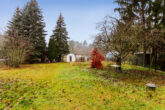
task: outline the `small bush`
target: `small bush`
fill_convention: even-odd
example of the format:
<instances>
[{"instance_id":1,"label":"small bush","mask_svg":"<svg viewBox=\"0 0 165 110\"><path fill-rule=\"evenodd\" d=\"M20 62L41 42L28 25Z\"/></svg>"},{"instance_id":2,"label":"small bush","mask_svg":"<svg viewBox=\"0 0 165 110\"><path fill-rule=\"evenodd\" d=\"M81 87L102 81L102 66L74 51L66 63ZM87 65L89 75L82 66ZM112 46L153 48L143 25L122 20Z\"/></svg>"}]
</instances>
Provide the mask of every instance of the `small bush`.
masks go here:
<instances>
[{"instance_id":1,"label":"small bush","mask_svg":"<svg viewBox=\"0 0 165 110\"><path fill-rule=\"evenodd\" d=\"M95 48L92 52L91 55L92 62L91 63L91 67L94 68L101 69L102 67L102 63L100 62L104 60L104 56L98 51L99 50Z\"/></svg>"}]
</instances>

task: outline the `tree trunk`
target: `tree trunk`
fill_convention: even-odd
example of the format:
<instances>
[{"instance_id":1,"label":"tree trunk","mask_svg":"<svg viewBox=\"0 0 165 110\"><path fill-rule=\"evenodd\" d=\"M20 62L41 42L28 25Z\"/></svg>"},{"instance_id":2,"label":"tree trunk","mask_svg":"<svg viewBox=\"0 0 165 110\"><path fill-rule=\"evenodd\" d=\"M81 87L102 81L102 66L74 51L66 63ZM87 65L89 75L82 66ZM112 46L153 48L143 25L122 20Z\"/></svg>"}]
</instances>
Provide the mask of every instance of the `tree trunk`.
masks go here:
<instances>
[{"instance_id":1,"label":"tree trunk","mask_svg":"<svg viewBox=\"0 0 165 110\"><path fill-rule=\"evenodd\" d=\"M154 54L155 58L154 62L155 64L155 73L157 69L157 48L155 48L155 56Z\"/></svg>"},{"instance_id":2,"label":"tree trunk","mask_svg":"<svg viewBox=\"0 0 165 110\"><path fill-rule=\"evenodd\" d=\"M144 51L143 56L143 65L145 68L146 64L146 36L145 31L146 27L145 29L146 25L145 27L146 22L145 17L145 5L146 4L142 3L142 8L141 12L142 16L141 14L143 27L144 33L143 32L144 36L144 42L143 53Z\"/></svg>"},{"instance_id":3,"label":"tree trunk","mask_svg":"<svg viewBox=\"0 0 165 110\"><path fill-rule=\"evenodd\" d=\"M143 65L145 68L146 64L146 50L144 48L143 57Z\"/></svg>"},{"instance_id":4,"label":"tree trunk","mask_svg":"<svg viewBox=\"0 0 165 110\"><path fill-rule=\"evenodd\" d=\"M56 62L61 62L61 55L58 56L58 61Z\"/></svg>"},{"instance_id":5,"label":"tree trunk","mask_svg":"<svg viewBox=\"0 0 165 110\"><path fill-rule=\"evenodd\" d=\"M119 67L118 66L118 71L121 72L122 72L121 65L122 63L121 57L117 58L117 65L121 66Z\"/></svg>"},{"instance_id":6,"label":"tree trunk","mask_svg":"<svg viewBox=\"0 0 165 110\"><path fill-rule=\"evenodd\" d=\"M41 63L45 63L45 56L44 56L42 57L41 58Z\"/></svg>"},{"instance_id":7,"label":"tree trunk","mask_svg":"<svg viewBox=\"0 0 165 110\"><path fill-rule=\"evenodd\" d=\"M150 54L150 66L149 70L151 71L152 67L153 67L154 59L154 53L153 55L154 49L152 47L152 52L149 52L153 54Z\"/></svg>"}]
</instances>

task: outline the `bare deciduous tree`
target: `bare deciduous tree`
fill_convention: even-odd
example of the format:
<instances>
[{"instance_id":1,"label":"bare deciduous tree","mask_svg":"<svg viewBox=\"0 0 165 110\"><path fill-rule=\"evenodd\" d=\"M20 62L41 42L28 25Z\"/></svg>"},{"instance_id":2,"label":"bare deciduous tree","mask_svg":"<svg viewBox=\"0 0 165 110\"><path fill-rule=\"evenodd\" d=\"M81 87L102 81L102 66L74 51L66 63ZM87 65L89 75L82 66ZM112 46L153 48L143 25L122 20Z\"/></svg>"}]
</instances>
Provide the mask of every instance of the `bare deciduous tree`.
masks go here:
<instances>
[{"instance_id":1,"label":"bare deciduous tree","mask_svg":"<svg viewBox=\"0 0 165 110\"><path fill-rule=\"evenodd\" d=\"M117 60L116 63L121 66L122 61L128 54L133 53L137 51L140 43L138 40L138 36L139 36L142 30L141 31L141 26L137 24L133 24L133 23L131 20L130 22L126 24L120 20L107 16L104 21L99 24L99 28L101 33L96 37L95 42L95 43L98 47L101 46L101 48L105 50L105 52L111 52ZM121 68L118 69L121 71Z\"/></svg>"},{"instance_id":2,"label":"bare deciduous tree","mask_svg":"<svg viewBox=\"0 0 165 110\"><path fill-rule=\"evenodd\" d=\"M5 38L4 45L2 50L3 52L2 51L3 55L3 58L7 59L6 60L5 64L12 67L19 67L19 65L23 63L25 60L27 56L30 51L30 45L29 47L30 42L31 41L26 38L22 36L19 36L16 30L13 29L13 34L9 36L5 36Z\"/></svg>"}]
</instances>

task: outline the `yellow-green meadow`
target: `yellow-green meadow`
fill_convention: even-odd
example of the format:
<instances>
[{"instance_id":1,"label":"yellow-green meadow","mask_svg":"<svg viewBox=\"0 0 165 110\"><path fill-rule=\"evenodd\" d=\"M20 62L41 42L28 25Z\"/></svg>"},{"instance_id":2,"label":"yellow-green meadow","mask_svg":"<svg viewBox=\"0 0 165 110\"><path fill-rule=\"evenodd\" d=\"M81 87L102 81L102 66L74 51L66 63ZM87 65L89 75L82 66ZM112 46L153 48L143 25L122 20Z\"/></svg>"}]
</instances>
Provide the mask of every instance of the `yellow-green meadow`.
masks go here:
<instances>
[{"instance_id":1,"label":"yellow-green meadow","mask_svg":"<svg viewBox=\"0 0 165 110\"><path fill-rule=\"evenodd\" d=\"M165 82L163 78L165 78L163 73L158 73L161 75L152 75L146 78L141 75L137 76L137 72L135 75L130 75L134 73L115 73L111 72L106 69L101 70L93 69L88 68L90 64L88 63L55 63L51 64L44 64L22 65L20 69L4 68L0 68L0 109L25 110L73 110L136 110L165 110ZM157 87L155 92L146 90L146 82L152 82L156 83ZM130 68L130 65L125 65L122 67L126 70ZM136 69L140 68L144 67L136 67Z\"/></svg>"}]
</instances>

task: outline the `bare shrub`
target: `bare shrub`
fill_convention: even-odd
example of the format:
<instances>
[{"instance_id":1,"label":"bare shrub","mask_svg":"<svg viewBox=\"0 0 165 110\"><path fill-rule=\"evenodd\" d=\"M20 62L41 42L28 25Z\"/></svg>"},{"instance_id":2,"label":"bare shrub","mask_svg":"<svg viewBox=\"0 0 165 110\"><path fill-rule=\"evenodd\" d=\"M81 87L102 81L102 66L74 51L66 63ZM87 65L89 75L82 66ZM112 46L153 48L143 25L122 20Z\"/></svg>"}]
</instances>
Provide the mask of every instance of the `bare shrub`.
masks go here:
<instances>
[{"instance_id":1,"label":"bare shrub","mask_svg":"<svg viewBox=\"0 0 165 110\"><path fill-rule=\"evenodd\" d=\"M2 54L4 59L6 59L5 64L8 66L15 67L19 67L19 65L23 63L25 60L27 56L30 51L29 44L30 44L30 40L29 40L23 36L19 35L18 34L16 30L13 30L13 34L12 34L9 36L5 36L4 47L3 45Z\"/></svg>"}]
</instances>

